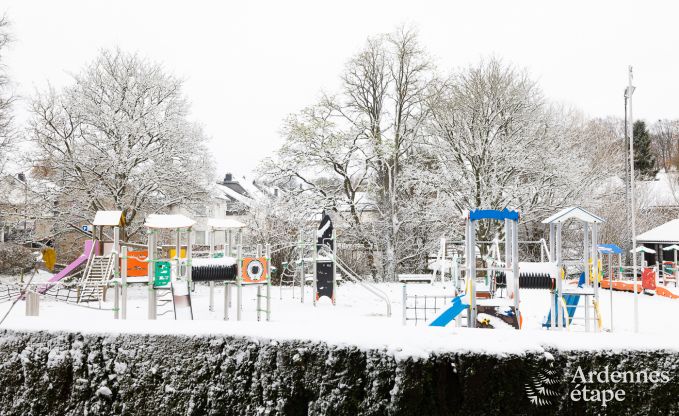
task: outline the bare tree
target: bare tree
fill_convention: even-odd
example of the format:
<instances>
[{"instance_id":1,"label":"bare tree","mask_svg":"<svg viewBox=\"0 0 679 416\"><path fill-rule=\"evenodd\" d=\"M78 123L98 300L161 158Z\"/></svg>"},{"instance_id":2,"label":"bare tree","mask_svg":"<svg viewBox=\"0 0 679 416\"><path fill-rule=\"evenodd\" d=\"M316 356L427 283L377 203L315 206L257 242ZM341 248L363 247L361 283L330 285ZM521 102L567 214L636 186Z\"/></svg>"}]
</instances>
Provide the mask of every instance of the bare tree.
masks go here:
<instances>
[{"instance_id":1,"label":"bare tree","mask_svg":"<svg viewBox=\"0 0 679 416\"><path fill-rule=\"evenodd\" d=\"M132 236L139 230L145 214L164 211L172 205L196 203L205 196L205 186L212 176L211 161L204 146L206 139L200 127L188 120L189 106L181 91L182 81L166 74L159 65L150 63L136 55L115 50L103 51L79 74L74 76L74 83L60 91L50 89L39 94L32 101L31 137L38 149L34 162L36 169L48 179L48 193L57 211L58 218L64 226L74 229L90 220L96 210L123 210L127 224L125 239Z\"/></svg>"},{"instance_id":2,"label":"bare tree","mask_svg":"<svg viewBox=\"0 0 679 416\"><path fill-rule=\"evenodd\" d=\"M664 168L666 172L671 170L677 164L679 156L679 121L675 120L665 120L658 120L651 126L651 134L652 146L655 156L659 168Z\"/></svg>"},{"instance_id":3,"label":"bare tree","mask_svg":"<svg viewBox=\"0 0 679 416\"><path fill-rule=\"evenodd\" d=\"M578 201L582 190L592 183L596 167L581 140L583 120L579 114L566 111L548 104L537 85L526 73L493 58L458 73L438 83L431 106L432 116L429 128L432 138L430 152L441 174L435 176L437 187L449 203L448 215L459 215L470 209L481 208L503 209L510 208L520 209L529 221L537 221L547 216L556 208ZM493 223L481 223L479 227L479 238L489 240L502 231Z\"/></svg>"},{"instance_id":4,"label":"bare tree","mask_svg":"<svg viewBox=\"0 0 679 416\"><path fill-rule=\"evenodd\" d=\"M350 60L342 77L343 89L337 96L326 97L318 104L289 119L285 129L286 143L279 153L279 159L266 170L270 175L274 174L279 181L283 178L294 179L305 193L313 193L317 208L330 208L348 220L358 241L366 247L380 252L382 274L390 279L395 276L399 263L407 260L406 251L413 249L402 239L410 237L404 225L413 219L403 216L403 210L407 202L404 194L407 190L404 166L411 157L420 138L427 113L425 105L432 68L413 31L401 28L394 33L370 38L364 49ZM371 211L369 225L364 219L366 210ZM373 272L377 273L377 266L373 265Z\"/></svg>"},{"instance_id":5,"label":"bare tree","mask_svg":"<svg viewBox=\"0 0 679 416\"><path fill-rule=\"evenodd\" d=\"M15 141L15 132L13 128L13 116L11 107L14 100L14 97L10 88L10 84L3 61L3 55L5 50L11 39L9 28L9 22L5 15L0 18L0 173L2 173L10 155Z\"/></svg>"}]
</instances>

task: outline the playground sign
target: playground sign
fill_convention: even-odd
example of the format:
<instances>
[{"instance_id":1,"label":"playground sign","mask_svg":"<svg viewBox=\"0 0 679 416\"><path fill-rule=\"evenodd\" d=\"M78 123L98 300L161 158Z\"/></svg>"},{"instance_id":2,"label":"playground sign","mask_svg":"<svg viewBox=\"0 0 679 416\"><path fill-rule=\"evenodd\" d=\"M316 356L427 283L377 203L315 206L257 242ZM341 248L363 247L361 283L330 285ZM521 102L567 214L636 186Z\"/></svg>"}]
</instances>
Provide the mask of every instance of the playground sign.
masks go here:
<instances>
[{"instance_id":1,"label":"playground sign","mask_svg":"<svg viewBox=\"0 0 679 416\"><path fill-rule=\"evenodd\" d=\"M170 282L171 278L171 265L169 261L156 261L154 269L154 286L165 286Z\"/></svg>"}]
</instances>

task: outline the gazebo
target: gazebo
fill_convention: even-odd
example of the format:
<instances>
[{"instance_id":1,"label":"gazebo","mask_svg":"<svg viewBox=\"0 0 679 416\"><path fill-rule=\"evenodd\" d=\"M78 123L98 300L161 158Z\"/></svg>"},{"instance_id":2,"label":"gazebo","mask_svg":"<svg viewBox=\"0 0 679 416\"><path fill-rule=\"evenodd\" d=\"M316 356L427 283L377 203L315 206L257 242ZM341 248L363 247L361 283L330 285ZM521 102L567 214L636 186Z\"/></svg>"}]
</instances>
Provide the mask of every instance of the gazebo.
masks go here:
<instances>
[{"instance_id":1,"label":"gazebo","mask_svg":"<svg viewBox=\"0 0 679 416\"><path fill-rule=\"evenodd\" d=\"M667 260L674 260L674 254L670 252L672 245L679 245L679 219L675 219L640 234L636 236L637 244L653 249L656 253L644 252L644 261L650 266L657 264L661 266L664 254Z\"/></svg>"}]
</instances>

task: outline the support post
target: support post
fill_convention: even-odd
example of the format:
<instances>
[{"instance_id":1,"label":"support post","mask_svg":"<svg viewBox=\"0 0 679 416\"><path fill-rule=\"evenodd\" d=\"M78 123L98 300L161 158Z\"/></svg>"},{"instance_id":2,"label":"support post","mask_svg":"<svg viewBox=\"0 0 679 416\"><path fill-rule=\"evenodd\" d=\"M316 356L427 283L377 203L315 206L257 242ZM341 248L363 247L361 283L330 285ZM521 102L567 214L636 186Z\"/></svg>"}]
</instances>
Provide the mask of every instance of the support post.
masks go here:
<instances>
[{"instance_id":1,"label":"support post","mask_svg":"<svg viewBox=\"0 0 679 416\"><path fill-rule=\"evenodd\" d=\"M118 281L114 281L113 286L114 284L113 290L114 288L114 303L113 307L114 315L114 319L116 320L120 319L120 285Z\"/></svg>"},{"instance_id":2,"label":"support post","mask_svg":"<svg viewBox=\"0 0 679 416\"><path fill-rule=\"evenodd\" d=\"M313 284L312 301L314 306L316 306L317 296L317 250L318 248L315 242L312 242L312 247L313 247L312 251L313 273Z\"/></svg>"},{"instance_id":3,"label":"support post","mask_svg":"<svg viewBox=\"0 0 679 416\"><path fill-rule=\"evenodd\" d=\"M562 223L558 223L556 226L556 235L555 244L557 267L557 280L556 285L557 291L555 299L557 315L558 319L556 319L555 328L559 328L562 326L563 320L567 319L568 310L560 312L561 311L560 304L563 293L563 280L561 276L561 272L563 267L562 240ZM563 314L567 314L562 318Z\"/></svg>"},{"instance_id":4,"label":"support post","mask_svg":"<svg viewBox=\"0 0 679 416\"><path fill-rule=\"evenodd\" d=\"M333 291L333 295L331 300L334 307L336 305L337 285L337 277L336 256L337 246L336 235L336 231L337 230L333 229L332 234L332 265L333 269L332 270L333 276L332 281Z\"/></svg>"},{"instance_id":5,"label":"support post","mask_svg":"<svg viewBox=\"0 0 679 416\"><path fill-rule=\"evenodd\" d=\"M208 231L209 251L209 257L210 259L214 258L215 234L215 229L211 227ZM214 311L214 303L215 285L215 281L209 281L209 311L212 312ZM225 240L225 248L226 246L226 238Z\"/></svg>"},{"instance_id":6,"label":"support post","mask_svg":"<svg viewBox=\"0 0 679 416\"><path fill-rule=\"evenodd\" d=\"M518 244L518 220L512 222L512 272L514 276L514 301L515 311L518 320L520 318L519 314L520 314L519 308L520 302L520 278Z\"/></svg>"},{"instance_id":7,"label":"support post","mask_svg":"<svg viewBox=\"0 0 679 416\"><path fill-rule=\"evenodd\" d=\"M229 320L229 311L230 285L227 281L224 284L224 314L223 319L225 320Z\"/></svg>"},{"instance_id":8,"label":"support post","mask_svg":"<svg viewBox=\"0 0 679 416\"><path fill-rule=\"evenodd\" d=\"M113 258L113 274L115 279L120 279L120 228L117 226L113 228L113 246L111 255Z\"/></svg>"},{"instance_id":9,"label":"support post","mask_svg":"<svg viewBox=\"0 0 679 416\"><path fill-rule=\"evenodd\" d=\"M239 230L238 235L238 263L238 272L236 292L237 292L236 307L236 313L237 321L240 321L242 317L242 255L242 232L243 231Z\"/></svg>"},{"instance_id":10,"label":"support post","mask_svg":"<svg viewBox=\"0 0 679 416\"><path fill-rule=\"evenodd\" d=\"M188 284L191 291L196 290L192 278L192 249L194 238L194 230L190 227L187 231L187 239L186 262L185 260L186 268L186 275Z\"/></svg>"},{"instance_id":11,"label":"support post","mask_svg":"<svg viewBox=\"0 0 679 416\"><path fill-rule=\"evenodd\" d=\"M261 291L261 285L257 284L256 304L256 308L257 322L261 321L261 296L262 298Z\"/></svg>"},{"instance_id":12,"label":"support post","mask_svg":"<svg viewBox=\"0 0 679 416\"><path fill-rule=\"evenodd\" d=\"M269 268L268 273L268 277L266 285L266 322L270 321L271 313L271 278L272 278L270 269L271 265L271 246L267 243L265 246L265 254L267 261L267 267Z\"/></svg>"},{"instance_id":13,"label":"support post","mask_svg":"<svg viewBox=\"0 0 679 416\"><path fill-rule=\"evenodd\" d=\"M299 268L300 278L300 302L304 304L306 280L305 279L306 274L305 267L305 260L306 246L304 243L304 239L302 230L299 230L299 236L300 264Z\"/></svg>"},{"instance_id":14,"label":"support post","mask_svg":"<svg viewBox=\"0 0 679 416\"><path fill-rule=\"evenodd\" d=\"M599 274L598 243L598 224L593 222L591 231L592 233L591 242L593 285L594 296L593 300L598 306L599 300ZM599 332L599 328L597 319L596 314L597 309L595 307L593 310L595 319L594 324L594 332Z\"/></svg>"},{"instance_id":15,"label":"support post","mask_svg":"<svg viewBox=\"0 0 679 416\"><path fill-rule=\"evenodd\" d=\"M469 285L470 291L469 295L470 299L470 317L468 326L472 328L476 328L477 315L476 292L476 259L475 254L476 250L475 243L475 223L469 218L467 219L468 235L468 246L469 254L468 252L469 266Z\"/></svg>"},{"instance_id":16,"label":"support post","mask_svg":"<svg viewBox=\"0 0 679 416\"><path fill-rule=\"evenodd\" d=\"M127 317L127 278L128 256L128 248L129 247L125 246L121 248L122 261L121 264L121 319L126 321Z\"/></svg>"},{"instance_id":17,"label":"support post","mask_svg":"<svg viewBox=\"0 0 679 416\"><path fill-rule=\"evenodd\" d=\"M406 283L403 283L402 288L402 325L404 326L406 325L407 317L407 288Z\"/></svg>"},{"instance_id":18,"label":"support post","mask_svg":"<svg viewBox=\"0 0 679 416\"><path fill-rule=\"evenodd\" d=\"M632 84L633 75L632 66L629 66L628 73L628 86L626 90L626 94L628 101L628 130L629 143L630 185L631 219L632 249L633 254L632 259L633 264L632 271L634 282L634 302L633 306L634 318L634 332L639 332L638 288L637 275L637 261L635 252L637 243L636 238L636 207L635 192L634 141L632 99L634 88Z\"/></svg>"},{"instance_id":19,"label":"support post","mask_svg":"<svg viewBox=\"0 0 679 416\"><path fill-rule=\"evenodd\" d=\"M148 257L147 255L148 266L148 320L155 320L157 316L156 305L156 292L154 288L155 269L156 261L156 235L154 230L148 230Z\"/></svg>"}]
</instances>

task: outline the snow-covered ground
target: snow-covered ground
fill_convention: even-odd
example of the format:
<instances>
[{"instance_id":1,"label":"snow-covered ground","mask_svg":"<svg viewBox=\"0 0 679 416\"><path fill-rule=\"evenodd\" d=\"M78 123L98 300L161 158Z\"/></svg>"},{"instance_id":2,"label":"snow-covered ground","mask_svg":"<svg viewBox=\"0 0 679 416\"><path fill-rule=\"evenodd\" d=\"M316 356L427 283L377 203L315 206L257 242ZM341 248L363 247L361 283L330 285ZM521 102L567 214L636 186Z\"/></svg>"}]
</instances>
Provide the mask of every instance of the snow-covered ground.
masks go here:
<instances>
[{"instance_id":1,"label":"snow-covered ground","mask_svg":"<svg viewBox=\"0 0 679 416\"><path fill-rule=\"evenodd\" d=\"M548 331L541 328L549 308L548 292L544 290L521 290L521 310L524 318L522 330L500 329L434 328L422 323L402 326L402 284L379 284L380 288L388 292L392 306L392 316L387 318L385 303L358 285L346 283L339 286L336 307L324 298L314 307L311 300L311 288L306 288L305 303L300 303L299 288L295 289L295 299L291 288L271 287L271 322L256 322L256 287L243 287L243 320L235 321L235 298L230 313L231 321L223 321L224 298L222 285L215 288L215 311L209 311L209 290L207 285L198 285L192 296L194 321L175 321L166 316L154 321L147 320L147 286L132 286L128 293L128 317L126 321L114 320L111 302L104 303L101 310L44 299L40 300L40 317L26 317L24 301L19 301L1 327L10 329L82 331L92 333L115 333L126 332L160 334L212 334L246 336L265 339L306 339L343 345L352 344L364 348L386 348L398 356L424 356L437 351L463 351L468 350L500 354L542 350L546 347L585 349L652 349L663 348L679 351L679 300L639 294L640 333L633 333L633 293L613 292L614 329L611 333L610 292L603 292L600 298L604 329L602 333L585 333L580 329L567 332ZM427 284L408 284L408 294L448 294L444 288ZM0 303L0 316L4 315L11 303Z\"/></svg>"}]
</instances>

